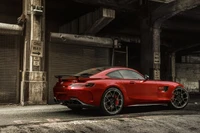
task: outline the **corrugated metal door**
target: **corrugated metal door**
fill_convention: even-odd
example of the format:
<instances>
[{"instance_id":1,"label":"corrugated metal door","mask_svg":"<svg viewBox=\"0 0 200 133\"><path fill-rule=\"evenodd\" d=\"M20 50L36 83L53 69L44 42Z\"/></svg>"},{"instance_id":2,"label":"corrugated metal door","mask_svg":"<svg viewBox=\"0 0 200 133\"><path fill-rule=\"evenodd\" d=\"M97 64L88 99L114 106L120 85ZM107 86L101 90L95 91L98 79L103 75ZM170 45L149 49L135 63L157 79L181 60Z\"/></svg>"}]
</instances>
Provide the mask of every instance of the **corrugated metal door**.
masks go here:
<instances>
[{"instance_id":1,"label":"corrugated metal door","mask_svg":"<svg viewBox=\"0 0 200 133\"><path fill-rule=\"evenodd\" d=\"M87 69L94 67L103 66L109 66L110 64L109 53L109 49L107 48L93 47L85 46L81 46L65 44L59 44L51 43L49 46L49 57L48 70L49 68L48 75L48 79L49 87L48 85L49 91L49 104L53 103L53 87L57 81L57 79L53 76L56 75L71 75L81 71Z\"/></svg>"},{"instance_id":2,"label":"corrugated metal door","mask_svg":"<svg viewBox=\"0 0 200 133\"><path fill-rule=\"evenodd\" d=\"M0 104L17 103L19 103L19 62L19 49L20 37L15 36L1 35L0 36L0 78Z\"/></svg>"}]
</instances>

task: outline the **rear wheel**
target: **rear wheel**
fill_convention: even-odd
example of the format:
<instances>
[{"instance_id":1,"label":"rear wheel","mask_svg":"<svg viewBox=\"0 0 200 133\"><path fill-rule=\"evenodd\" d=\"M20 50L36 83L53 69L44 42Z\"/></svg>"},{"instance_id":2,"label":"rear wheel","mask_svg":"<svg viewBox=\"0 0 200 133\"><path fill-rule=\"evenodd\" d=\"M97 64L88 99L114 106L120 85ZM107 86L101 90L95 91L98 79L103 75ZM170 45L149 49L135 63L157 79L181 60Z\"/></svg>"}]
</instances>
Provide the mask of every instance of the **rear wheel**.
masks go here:
<instances>
[{"instance_id":1,"label":"rear wheel","mask_svg":"<svg viewBox=\"0 0 200 133\"><path fill-rule=\"evenodd\" d=\"M177 87L173 92L173 96L172 96L170 104L169 102L169 107L172 109L182 109L187 106L189 99L189 95L187 91L183 88L179 87Z\"/></svg>"},{"instance_id":2,"label":"rear wheel","mask_svg":"<svg viewBox=\"0 0 200 133\"><path fill-rule=\"evenodd\" d=\"M119 89L115 88L110 88L106 90L103 95L101 101L101 109L105 115L114 115L118 113L122 110L124 101L124 98L122 93Z\"/></svg>"}]
</instances>

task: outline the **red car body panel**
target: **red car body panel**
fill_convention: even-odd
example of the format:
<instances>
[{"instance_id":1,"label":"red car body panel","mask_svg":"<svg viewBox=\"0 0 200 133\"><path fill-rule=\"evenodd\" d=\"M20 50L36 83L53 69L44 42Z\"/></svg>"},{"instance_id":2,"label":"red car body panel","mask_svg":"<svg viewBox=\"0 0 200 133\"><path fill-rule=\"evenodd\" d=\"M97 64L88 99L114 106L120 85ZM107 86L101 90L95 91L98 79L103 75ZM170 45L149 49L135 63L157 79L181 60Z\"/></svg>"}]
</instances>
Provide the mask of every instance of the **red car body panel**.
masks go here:
<instances>
[{"instance_id":1,"label":"red car body panel","mask_svg":"<svg viewBox=\"0 0 200 133\"><path fill-rule=\"evenodd\" d=\"M142 76L144 76L135 70L128 68L118 67L114 67L116 68L110 68L93 75L88 78L76 79L72 79L64 80L57 82L53 89L54 89L54 96L57 100L62 101L67 101L73 98L75 98L87 105L98 107L100 106L102 97L104 92L109 88L114 87L118 88L122 93L124 97L124 107L136 104L157 103L168 103L172 97L172 93L175 88L179 86L184 87L180 84L175 82L165 81L159 81L140 79L113 79L107 76L108 73L118 70L129 70L134 71ZM94 86L88 86L86 85L90 85L91 84Z\"/></svg>"}]
</instances>

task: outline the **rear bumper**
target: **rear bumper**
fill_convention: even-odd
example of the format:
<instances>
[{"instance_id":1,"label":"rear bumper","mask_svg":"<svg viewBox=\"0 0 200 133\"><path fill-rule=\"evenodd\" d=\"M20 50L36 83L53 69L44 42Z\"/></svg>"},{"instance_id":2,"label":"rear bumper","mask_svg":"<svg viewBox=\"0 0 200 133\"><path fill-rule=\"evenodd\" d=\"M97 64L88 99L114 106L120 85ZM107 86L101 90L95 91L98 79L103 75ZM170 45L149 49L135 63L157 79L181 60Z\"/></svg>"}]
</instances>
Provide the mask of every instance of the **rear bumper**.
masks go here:
<instances>
[{"instance_id":1,"label":"rear bumper","mask_svg":"<svg viewBox=\"0 0 200 133\"><path fill-rule=\"evenodd\" d=\"M93 108L96 106L88 104L87 104L83 102L76 98L71 98L68 100L59 100L55 98L57 97L54 97L54 102L58 104L61 104L66 106L75 107L82 107L89 108Z\"/></svg>"},{"instance_id":2,"label":"rear bumper","mask_svg":"<svg viewBox=\"0 0 200 133\"><path fill-rule=\"evenodd\" d=\"M54 94L54 101L57 103L68 104L72 104L73 102L78 103L79 103L84 106L87 105L94 105L94 101L92 91L91 93L91 89L83 88L72 88L74 89L67 87L69 88L67 88L63 91L55 91Z\"/></svg>"}]
</instances>

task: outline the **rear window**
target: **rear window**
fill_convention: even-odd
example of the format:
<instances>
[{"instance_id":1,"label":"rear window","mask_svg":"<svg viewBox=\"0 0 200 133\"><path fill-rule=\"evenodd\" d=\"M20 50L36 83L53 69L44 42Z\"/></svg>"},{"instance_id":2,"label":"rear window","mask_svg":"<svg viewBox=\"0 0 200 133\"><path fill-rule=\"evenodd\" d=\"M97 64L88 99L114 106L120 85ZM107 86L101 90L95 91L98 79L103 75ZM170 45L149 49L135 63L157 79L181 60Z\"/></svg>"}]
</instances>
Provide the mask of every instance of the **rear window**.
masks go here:
<instances>
[{"instance_id":1,"label":"rear window","mask_svg":"<svg viewBox=\"0 0 200 133\"><path fill-rule=\"evenodd\" d=\"M93 68L85 70L74 75L75 76L88 77L96 74L100 72L109 68L111 67L96 67L98 68Z\"/></svg>"}]
</instances>

